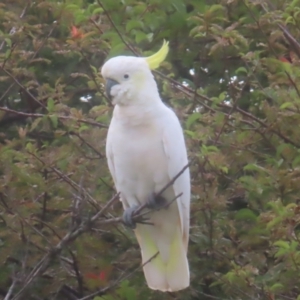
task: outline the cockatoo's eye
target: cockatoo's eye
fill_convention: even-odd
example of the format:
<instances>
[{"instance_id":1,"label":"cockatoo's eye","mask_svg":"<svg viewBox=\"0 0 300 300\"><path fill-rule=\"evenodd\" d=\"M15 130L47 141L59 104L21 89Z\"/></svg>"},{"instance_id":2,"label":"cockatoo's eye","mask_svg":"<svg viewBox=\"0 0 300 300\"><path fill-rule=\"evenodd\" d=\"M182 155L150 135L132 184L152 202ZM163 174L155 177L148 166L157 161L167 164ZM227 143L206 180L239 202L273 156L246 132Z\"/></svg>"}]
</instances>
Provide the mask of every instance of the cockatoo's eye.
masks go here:
<instances>
[{"instance_id":1,"label":"cockatoo's eye","mask_svg":"<svg viewBox=\"0 0 300 300\"><path fill-rule=\"evenodd\" d=\"M129 77L128 73L127 75L126 73L123 77L125 78L123 79L128 79Z\"/></svg>"}]
</instances>

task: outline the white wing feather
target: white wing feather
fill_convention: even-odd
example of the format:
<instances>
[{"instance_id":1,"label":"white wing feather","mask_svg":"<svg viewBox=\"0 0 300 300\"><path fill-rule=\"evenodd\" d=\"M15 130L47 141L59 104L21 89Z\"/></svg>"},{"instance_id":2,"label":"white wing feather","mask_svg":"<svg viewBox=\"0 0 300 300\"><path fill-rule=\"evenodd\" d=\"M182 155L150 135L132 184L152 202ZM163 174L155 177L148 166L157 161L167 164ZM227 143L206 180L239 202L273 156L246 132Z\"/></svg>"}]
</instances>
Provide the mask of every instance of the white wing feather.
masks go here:
<instances>
[{"instance_id":1,"label":"white wing feather","mask_svg":"<svg viewBox=\"0 0 300 300\"><path fill-rule=\"evenodd\" d=\"M179 121L174 113L169 114L169 119L164 128L163 137L163 142L164 150L166 154L168 161L168 172L171 180L188 164L187 153L184 139L181 127ZM182 233L184 241L185 247L187 250L188 238L189 240L190 206L190 177L189 168L187 168L181 176L174 182L173 186L175 195L183 194L177 199L177 203L180 216Z\"/></svg>"},{"instance_id":2,"label":"white wing feather","mask_svg":"<svg viewBox=\"0 0 300 300\"><path fill-rule=\"evenodd\" d=\"M115 133L114 132L113 119L108 130L106 145L106 154L109 170L113 178L114 184L116 188L118 187L118 183L115 165L114 162L114 158L113 143L112 139ZM127 202L120 196L120 199L122 203L124 209L128 208L129 206ZM120 192L118 189L117 192Z\"/></svg>"}]
</instances>

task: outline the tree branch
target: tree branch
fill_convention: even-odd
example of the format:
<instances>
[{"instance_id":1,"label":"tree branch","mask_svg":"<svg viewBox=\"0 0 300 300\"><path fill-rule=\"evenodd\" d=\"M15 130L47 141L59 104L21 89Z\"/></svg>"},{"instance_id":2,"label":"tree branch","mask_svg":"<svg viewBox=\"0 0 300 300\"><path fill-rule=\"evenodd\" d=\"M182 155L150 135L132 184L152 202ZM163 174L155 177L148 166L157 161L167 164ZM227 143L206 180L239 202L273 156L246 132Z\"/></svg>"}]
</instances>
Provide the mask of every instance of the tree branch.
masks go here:
<instances>
[{"instance_id":1,"label":"tree branch","mask_svg":"<svg viewBox=\"0 0 300 300\"><path fill-rule=\"evenodd\" d=\"M119 36L122 41L127 47L130 50L137 56L139 56L138 54L132 46L128 43L127 43L125 39L119 30L114 22L110 16L108 12L103 5L100 0L97 0L97 2L99 5L103 10L109 21Z\"/></svg>"},{"instance_id":2,"label":"tree branch","mask_svg":"<svg viewBox=\"0 0 300 300\"><path fill-rule=\"evenodd\" d=\"M55 116L59 119L64 120L71 120L75 121L79 123L83 123L91 125L96 127L103 128L108 128L108 126L106 125L95 121L83 119L79 119L71 116L66 116L50 114L49 115L36 113L27 113L10 109L5 107L0 107L0 111L4 111L10 113L22 116L24 117L39 118L46 116L51 117L51 116Z\"/></svg>"},{"instance_id":3,"label":"tree branch","mask_svg":"<svg viewBox=\"0 0 300 300\"><path fill-rule=\"evenodd\" d=\"M40 275L44 273L49 267L52 260L58 256L65 247L83 233L88 231L95 222L101 218L114 203L119 197L119 193L118 193L108 201L106 205L101 209L95 215L89 219L85 221L81 221L81 223L74 228L71 229L60 241L57 245L47 252L42 259L41 259L27 276L23 286L13 299L14 300L22 299L21 298L23 294L28 288L33 281ZM177 175L161 189L157 196L161 195L164 191L174 183L185 171L189 167L191 163L189 163L183 167ZM123 222L123 218L119 217L120 218L113 218L101 220L98 223L102 225L106 225L115 223L119 223ZM136 210L133 216L133 219L138 222L141 217L146 214L139 214L146 206L146 204L143 204ZM122 280L133 274L130 273L116 281L114 284L99 291L96 293L103 293ZM166 203L166 207L169 205L178 198L181 194L175 197L171 202ZM157 254L157 253L146 262L147 263L153 259ZM89 298L81 298L84 299L91 299ZM145 213L149 213L150 211Z\"/></svg>"}]
</instances>

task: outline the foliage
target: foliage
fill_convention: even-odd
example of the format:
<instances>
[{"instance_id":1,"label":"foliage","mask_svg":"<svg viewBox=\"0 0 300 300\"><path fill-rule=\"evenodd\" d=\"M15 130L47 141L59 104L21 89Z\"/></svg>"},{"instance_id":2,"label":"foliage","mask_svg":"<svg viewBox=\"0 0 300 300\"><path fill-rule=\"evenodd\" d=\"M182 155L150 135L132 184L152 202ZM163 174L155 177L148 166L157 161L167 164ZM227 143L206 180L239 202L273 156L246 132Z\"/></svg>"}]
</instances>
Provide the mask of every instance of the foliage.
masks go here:
<instances>
[{"instance_id":1,"label":"foliage","mask_svg":"<svg viewBox=\"0 0 300 300\"><path fill-rule=\"evenodd\" d=\"M105 95L99 70L107 58L121 54L148 55L160 47L163 39L170 41L171 50L166 61L155 74L163 100L175 109L183 124L192 165L192 207L189 258L191 270L191 287L174 295L175 299L300 299L300 205L299 201L300 153L300 46L299 1L197 0L124 0L120 1L102 0L35 1L5 0L0 3L0 248L0 294L3 299L168 299L169 295L149 290L142 275L139 250L133 234L120 223L121 205L113 199L110 206L102 210L115 193L104 155L105 139L112 108Z\"/></svg>"}]
</instances>

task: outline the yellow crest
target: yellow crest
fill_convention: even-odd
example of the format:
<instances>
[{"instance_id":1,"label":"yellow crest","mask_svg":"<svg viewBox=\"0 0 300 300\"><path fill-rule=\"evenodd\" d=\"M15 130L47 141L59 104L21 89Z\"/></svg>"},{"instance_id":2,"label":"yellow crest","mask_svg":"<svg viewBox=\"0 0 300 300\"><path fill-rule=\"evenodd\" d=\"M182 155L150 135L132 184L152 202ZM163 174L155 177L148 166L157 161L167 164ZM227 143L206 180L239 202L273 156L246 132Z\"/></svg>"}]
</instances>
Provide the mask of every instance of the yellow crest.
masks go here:
<instances>
[{"instance_id":1,"label":"yellow crest","mask_svg":"<svg viewBox=\"0 0 300 300\"><path fill-rule=\"evenodd\" d=\"M148 64L150 69L153 70L159 67L160 63L163 62L167 55L169 50L169 42L167 42L164 40L163 44L159 51L154 54L150 56L145 58Z\"/></svg>"}]
</instances>

